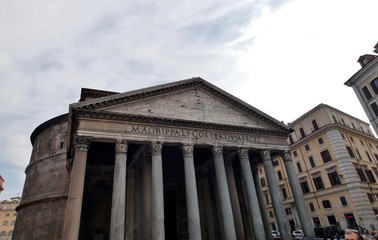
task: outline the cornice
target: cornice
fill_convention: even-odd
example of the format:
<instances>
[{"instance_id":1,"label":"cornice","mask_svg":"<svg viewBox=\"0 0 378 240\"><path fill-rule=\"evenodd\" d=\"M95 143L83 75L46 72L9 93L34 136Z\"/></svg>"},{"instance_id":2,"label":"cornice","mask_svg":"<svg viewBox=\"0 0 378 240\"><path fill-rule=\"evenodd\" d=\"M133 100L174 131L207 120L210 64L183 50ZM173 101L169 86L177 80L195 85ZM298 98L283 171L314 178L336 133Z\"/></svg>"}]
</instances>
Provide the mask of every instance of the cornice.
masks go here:
<instances>
[{"instance_id":1,"label":"cornice","mask_svg":"<svg viewBox=\"0 0 378 240\"><path fill-rule=\"evenodd\" d=\"M54 126L61 123L69 121L68 120L68 115L67 113L53 118L39 125L32 133L30 137L30 138L32 145L36 137L37 136L45 129L49 127Z\"/></svg>"},{"instance_id":2,"label":"cornice","mask_svg":"<svg viewBox=\"0 0 378 240\"><path fill-rule=\"evenodd\" d=\"M45 203L56 201L65 200L69 199L67 195L61 195L59 196L54 196L46 198L34 200L28 202L22 203L16 207L16 211L18 212L19 211L23 208L24 208L35 205Z\"/></svg>"},{"instance_id":3,"label":"cornice","mask_svg":"<svg viewBox=\"0 0 378 240\"><path fill-rule=\"evenodd\" d=\"M247 133L258 134L270 135L275 136L287 137L289 133L289 130L273 130L257 128L245 127L240 126L210 123L195 121L176 119L157 117L146 116L140 115L124 114L107 112L92 110L81 110L77 109L73 111L77 118L99 119L108 120L127 122L144 123L149 123L162 125L169 126L176 126L196 128L201 128L217 130L231 131Z\"/></svg>"},{"instance_id":4,"label":"cornice","mask_svg":"<svg viewBox=\"0 0 378 240\"><path fill-rule=\"evenodd\" d=\"M306 142L310 141L315 137L322 134L330 129L342 129L353 133L362 137L367 138L373 141L378 141L378 139L373 136L368 135L356 130L343 125L338 123L333 123L324 126L315 131L294 143L289 146L291 149L294 148L298 147L298 146L303 144Z\"/></svg>"}]
</instances>

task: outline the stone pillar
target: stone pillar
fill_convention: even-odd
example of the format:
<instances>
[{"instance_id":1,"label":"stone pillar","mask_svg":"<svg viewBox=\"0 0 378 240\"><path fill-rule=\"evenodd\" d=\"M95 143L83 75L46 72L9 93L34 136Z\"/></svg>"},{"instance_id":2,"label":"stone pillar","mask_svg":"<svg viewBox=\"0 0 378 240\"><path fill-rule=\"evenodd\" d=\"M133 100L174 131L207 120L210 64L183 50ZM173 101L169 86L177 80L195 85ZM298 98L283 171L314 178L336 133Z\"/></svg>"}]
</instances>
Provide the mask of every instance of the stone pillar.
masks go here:
<instances>
[{"instance_id":1,"label":"stone pillar","mask_svg":"<svg viewBox=\"0 0 378 240\"><path fill-rule=\"evenodd\" d=\"M151 144L152 150L152 171L151 175L152 193L152 222L151 226L152 238L155 240L165 240L164 211L164 195L163 180L162 157L161 153L162 149L162 144L159 142L155 142Z\"/></svg>"},{"instance_id":2,"label":"stone pillar","mask_svg":"<svg viewBox=\"0 0 378 240\"><path fill-rule=\"evenodd\" d=\"M201 228L199 211L198 198L197 188L196 181L195 169L193 157L193 146L189 145L186 145L182 147L183 152L184 164L185 176L186 198L188 217L188 222L189 240L201 240Z\"/></svg>"},{"instance_id":3,"label":"stone pillar","mask_svg":"<svg viewBox=\"0 0 378 240\"><path fill-rule=\"evenodd\" d=\"M234 218L236 232L237 238L239 240L245 240L245 236L242 217L240 207L239 201L236 184L235 180L234 171L232 164L232 159L227 159L226 162L226 172L228 181L228 185L230 193L231 204Z\"/></svg>"},{"instance_id":4,"label":"stone pillar","mask_svg":"<svg viewBox=\"0 0 378 240\"><path fill-rule=\"evenodd\" d=\"M256 240L266 240L264 228L261 214L257 196L254 181L252 174L251 167L249 161L248 150L243 148L244 149L239 149L239 156L241 165L242 173L243 178L246 185L246 190L248 201L249 211L252 216L252 222L254 230L254 235Z\"/></svg>"},{"instance_id":5,"label":"stone pillar","mask_svg":"<svg viewBox=\"0 0 378 240\"><path fill-rule=\"evenodd\" d=\"M254 178L255 182L255 186L259 204L265 232L266 239L268 240L272 240L271 228L268 216L265 205L264 197L261 184L258 176L258 172L256 166L254 166L252 167L252 171Z\"/></svg>"},{"instance_id":6,"label":"stone pillar","mask_svg":"<svg viewBox=\"0 0 378 240\"><path fill-rule=\"evenodd\" d=\"M112 207L111 212L110 235L110 240L123 240L125 232L126 196L126 185L127 151L127 145L126 141L122 140L117 140L115 147L115 154L114 177L113 184Z\"/></svg>"},{"instance_id":7,"label":"stone pillar","mask_svg":"<svg viewBox=\"0 0 378 240\"><path fill-rule=\"evenodd\" d=\"M276 218L280 232L281 239L286 240L292 240L292 235L290 229L291 229L285 212L282 198L280 189L277 182L276 175L274 170L270 152L269 150L263 150L261 153L261 157L262 157L266 174L268 184L273 206L275 213Z\"/></svg>"},{"instance_id":8,"label":"stone pillar","mask_svg":"<svg viewBox=\"0 0 378 240\"><path fill-rule=\"evenodd\" d=\"M142 233L144 230L144 226L142 226L142 211L143 213L142 204L142 169L141 163L139 158L134 164L134 176L135 180L134 193L134 214L133 235L133 239L136 240L141 240Z\"/></svg>"},{"instance_id":9,"label":"stone pillar","mask_svg":"<svg viewBox=\"0 0 378 240\"><path fill-rule=\"evenodd\" d=\"M142 227L143 225L142 238L144 240L150 240L151 238L151 184L151 159L150 155L146 154L143 154L142 159L142 173L143 179L142 177L143 199L143 206Z\"/></svg>"},{"instance_id":10,"label":"stone pillar","mask_svg":"<svg viewBox=\"0 0 378 240\"><path fill-rule=\"evenodd\" d=\"M296 175L290 153L289 151L285 151L282 155L284 162L285 168L287 172L289 180L289 183L293 193L294 200L295 206L297 210L304 234L307 237L315 238L315 233L313 229L312 221L308 212L306 208L304 199L298 179Z\"/></svg>"},{"instance_id":11,"label":"stone pillar","mask_svg":"<svg viewBox=\"0 0 378 240\"><path fill-rule=\"evenodd\" d=\"M80 222L82 206L83 194L85 178L86 166L87 158L87 154L90 142L90 138L84 136L80 136L76 135L73 140L75 152L71 174L70 188L68 196L63 233L62 239L71 240L77 240L79 236Z\"/></svg>"},{"instance_id":12,"label":"stone pillar","mask_svg":"<svg viewBox=\"0 0 378 240\"><path fill-rule=\"evenodd\" d=\"M220 202L222 217L224 233L225 233L225 240L235 240L236 238L235 226L234 221L230 197L227 180L223 156L223 148L220 146L214 146L213 149L214 161L216 176L217 185Z\"/></svg>"}]
</instances>

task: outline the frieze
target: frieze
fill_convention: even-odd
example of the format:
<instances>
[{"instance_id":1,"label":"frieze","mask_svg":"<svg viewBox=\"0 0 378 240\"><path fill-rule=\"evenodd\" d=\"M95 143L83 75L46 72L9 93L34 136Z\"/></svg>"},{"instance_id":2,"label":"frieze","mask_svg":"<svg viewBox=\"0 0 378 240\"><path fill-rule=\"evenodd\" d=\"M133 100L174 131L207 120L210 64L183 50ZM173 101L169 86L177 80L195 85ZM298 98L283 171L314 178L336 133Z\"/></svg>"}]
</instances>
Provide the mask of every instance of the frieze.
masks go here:
<instances>
[{"instance_id":1,"label":"frieze","mask_svg":"<svg viewBox=\"0 0 378 240\"><path fill-rule=\"evenodd\" d=\"M128 127L127 131L128 133L135 134L155 136L161 136L182 138L189 139L211 140L231 142L240 143L244 142L251 143L261 143L265 142L263 138L259 136L250 135L246 134L226 133L218 131L198 130L187 129L166 127L148 126L141 126L136 125Z\"/></svg>"}]
</instances>

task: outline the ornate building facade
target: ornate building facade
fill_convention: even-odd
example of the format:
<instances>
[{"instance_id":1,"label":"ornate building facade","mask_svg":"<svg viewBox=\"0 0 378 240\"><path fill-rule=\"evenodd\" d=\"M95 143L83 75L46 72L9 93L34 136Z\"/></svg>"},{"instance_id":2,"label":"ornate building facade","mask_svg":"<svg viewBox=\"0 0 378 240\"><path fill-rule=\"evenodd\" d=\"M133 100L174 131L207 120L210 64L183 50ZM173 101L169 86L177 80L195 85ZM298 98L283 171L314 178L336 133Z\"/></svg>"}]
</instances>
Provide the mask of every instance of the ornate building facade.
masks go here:
<instances>
[{"instance_id":1,"label":"ornate building facade","mask_svg":"<svg viewBox=\"0 0 378 240\"><path fill-rule=\"evenodd\" d=\"M287 137L290 131L286 125L204 80L199 77L185 80L124 93L117 93L83 88L80 101L69 106L69 113L54 118L38 126L31 136L33 148L30 162L26 169L26 179L14 233L14 239L151 239L155 240L172 239L225 239L271 239L271 228L264 206L264 196L254 168L261 163L265 171L273 207L282 239L291 239L290 227L274 170L272 159L281 155L292 187L299 219L307 236L315 236L289 152Z\"/></svg>"}]
</instances>

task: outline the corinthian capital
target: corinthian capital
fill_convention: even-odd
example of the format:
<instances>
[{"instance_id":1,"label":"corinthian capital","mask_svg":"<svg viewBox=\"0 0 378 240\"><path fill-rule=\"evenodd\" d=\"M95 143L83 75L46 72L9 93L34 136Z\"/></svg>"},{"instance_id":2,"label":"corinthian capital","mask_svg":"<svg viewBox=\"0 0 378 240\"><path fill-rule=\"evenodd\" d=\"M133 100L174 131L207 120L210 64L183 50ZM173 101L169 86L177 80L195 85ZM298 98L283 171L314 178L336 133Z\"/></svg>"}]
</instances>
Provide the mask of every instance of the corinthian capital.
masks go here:
<instances>
[{"instance_id":1,"label":"corinthian capital","mask_svg":"<svg viewBox=\"0 0 378 240\"><path fill-rule=\"evenodd\" d=\"M285 151L280 155L282 156L284 161L291 161L292 160L291 156L290 151L287 150Z\"/></svg>"},{"instance_id":2,"label":"corinthian capital","mask_svg":"<svg viewBox=\"0 0 378 240\"><path fill-rule=\"evenodd\" d=\"M162 147L162 143L158 142L155 142L151 144L152 155L160 155L161 153Z\"/></svg>"},{"instance_id":3,"label":"corinthian capital","mask_svg":"<svg viewBox=\"0 0 378 240\"><path fill-rule=\"evenodd\" d=\"M126 140L121 139L117 139L116 141L115 148L116 153L126 153L128 149L128 145Z\"/></svg>"},{"instance_id":4,"label":"corinthian capital","mask_svg":"<svg viewBox=\"0 0 378 240\"><path fill-rule=\"evenodd\" d=\"M88 151L90 143L91 143L91 137L83 136L79 135L75 135L73 141L73 145L75 150L82 151Z\"/></svg>"},{"instance_id":5,"label":"corinthian capital","mask_svg":"<svg viewBox=\"0 0 378 240\"><path fill-rule=\"evenodd\" d=\"M223 157L223 147L221 146L215 146L214 145L213 150L214 157Z\"/></svg>"},{"instance_id":6,"label":"corinthian capital","mask_svg":"<svg viewBox=\"0 0 378 240\"><path fill-rule=\"evenodd\" d=\"M239 151L239 155L240 159L248 159L248 149L244 148L240 148Z\"/></svg>"},{"instance_id":7,"label":"corinthian capital","mask_svg":"<svg viewBox=\"0 0 378 240\"><path fill-rule=\"evenodd\" d=\"M194 149L193 145L184 145L182 148L184 158L185 157L193 157L193 151Z\"/></svg>"},{"instance_id":8,"label":"corinthian capital","mask_svg":"<svg viewBox=\"0 0 378 240\"><path fill-rule=\"evenodd\" d=\"M264 162L265 161L271 161L271 151L269 150L262 150L261 152L261 156Z\"/></svg>"}]
</instances>

